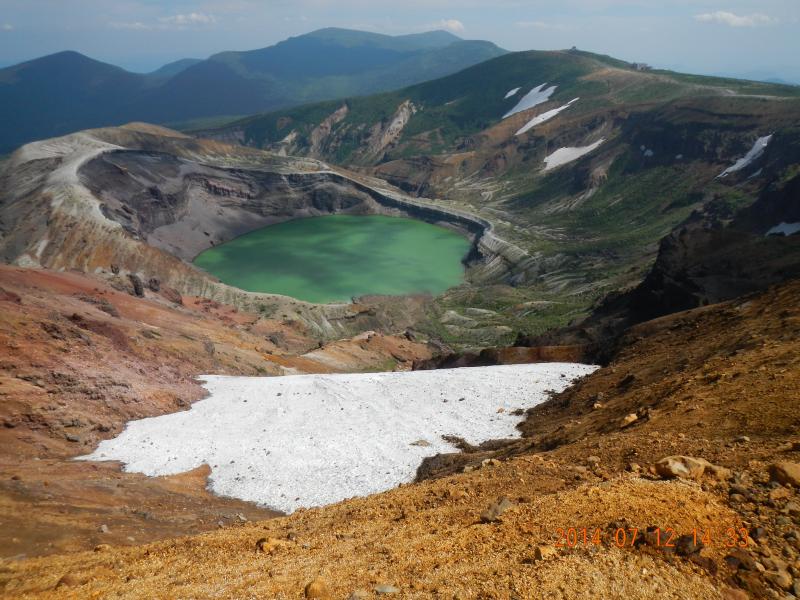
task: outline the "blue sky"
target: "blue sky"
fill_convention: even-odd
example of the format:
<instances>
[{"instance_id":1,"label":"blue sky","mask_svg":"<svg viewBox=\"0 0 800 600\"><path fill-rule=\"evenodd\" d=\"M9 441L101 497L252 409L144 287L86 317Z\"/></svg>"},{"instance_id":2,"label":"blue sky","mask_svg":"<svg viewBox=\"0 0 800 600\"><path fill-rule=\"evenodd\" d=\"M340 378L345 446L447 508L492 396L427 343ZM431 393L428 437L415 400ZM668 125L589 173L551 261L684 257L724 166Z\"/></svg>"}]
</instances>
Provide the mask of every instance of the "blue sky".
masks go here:
<instances>
[{"instance_id":1,"label":"blue sky","mask_svg":"<svg viewBox=\"0 0 800 600\"><path fill-rule=\"evenodd\" d=\"M800 83L800 0L391 0L29 0L0 0L0 65L7 65L68 48L135 71L150 71L164 63L184 57L204 58L218 51L265 47L288 37L329 26L362 29L395 35L434 29L447 29L467 39L488 39L509 50L566 48L572 45L630 60L697 73L721 73L757 77L778 77Z\"/></svg>"}]
</instances>

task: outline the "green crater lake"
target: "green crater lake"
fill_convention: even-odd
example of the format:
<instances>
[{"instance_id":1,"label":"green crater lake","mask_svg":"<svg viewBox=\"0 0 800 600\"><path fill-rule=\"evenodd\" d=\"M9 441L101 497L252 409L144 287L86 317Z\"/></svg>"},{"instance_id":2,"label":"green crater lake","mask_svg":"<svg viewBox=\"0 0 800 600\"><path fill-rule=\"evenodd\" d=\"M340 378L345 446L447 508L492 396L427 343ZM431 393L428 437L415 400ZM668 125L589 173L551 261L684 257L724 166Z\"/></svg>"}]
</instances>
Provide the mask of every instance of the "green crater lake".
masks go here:
<instances>
[{"instance_id":1,"label":"green crater lake","mask_svg":"<svg viewBox=\"0 0 800 600\"><path fill-rule=\"evenodd\" d=\"M469 250L471 242L454 231L413 219L382 216L332 215L294 220L259 229L202 252L194 260L195 264L225 283L248 291L280 294L315 303L349 301L352 297L371 294L398 295L417 293L438 294L462 282L464 273L462 260Z\"/></svg>"}]
</instances>

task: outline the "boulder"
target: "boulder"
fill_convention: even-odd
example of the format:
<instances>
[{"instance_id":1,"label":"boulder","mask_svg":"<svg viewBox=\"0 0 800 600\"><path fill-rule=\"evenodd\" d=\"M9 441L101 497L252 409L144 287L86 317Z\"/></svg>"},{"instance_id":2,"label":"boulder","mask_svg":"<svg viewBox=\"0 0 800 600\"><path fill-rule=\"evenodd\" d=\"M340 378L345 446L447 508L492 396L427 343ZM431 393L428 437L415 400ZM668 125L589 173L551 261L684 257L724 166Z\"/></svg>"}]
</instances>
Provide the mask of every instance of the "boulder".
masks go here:
<instances>
[{"instance_id":1,"label":"boulder","mask_svg":"<svg viewBox=\"0 0 800 600\"><path fill-rule=\"evenodd\" d=\"M730 478L731 474L731 470L718 466L714 465L704 459L686 456L668 456L660 460L654 465L656 473L663 478L680 478L698 480L704 475L710 476L722 481Z\"/></svg>"},{"instance_id":2,"label":"boulder","mask_svg":"<svg viewBox=\"0 0 800 600\"><path fill-rule=\"evenodd\" d=\"M144 297L144 288L143 283L141 279L138 275L132 273L127 275L132 285L133 289L133 295L140 297Z\"/></svg>"},{"instance_id":3,"label":"boulder","mask_svg":"<svg viewBox=\"0 0 800 600\"><path fill-rule=\"evenodd\" d=\"M800 487L800 464L789 462L782 462L778 463L774 463L769 466L769 472L771 480L776 481L784 485L788 484L796 487Z\"/></svg>"}]
</instances>

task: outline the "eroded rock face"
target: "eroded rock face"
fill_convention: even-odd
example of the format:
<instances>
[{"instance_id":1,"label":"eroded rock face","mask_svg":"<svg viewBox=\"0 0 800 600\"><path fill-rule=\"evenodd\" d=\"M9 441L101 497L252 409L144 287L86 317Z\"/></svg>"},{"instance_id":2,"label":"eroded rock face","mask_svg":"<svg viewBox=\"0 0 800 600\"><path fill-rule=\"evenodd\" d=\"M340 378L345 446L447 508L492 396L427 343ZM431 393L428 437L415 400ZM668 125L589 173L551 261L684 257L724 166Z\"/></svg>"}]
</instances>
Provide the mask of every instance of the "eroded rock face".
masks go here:
<instances>
[{"instance_id":1,"label":"eroded rock face","mask_svg":"<svg viewBox=\"0 0 800 600\"><path fill-rule=\"evenodd\" d=\"M369 214L381 212L383 208L369 191L334 173L298 173L250 169L231 169L191 162L174 155L127 150L106 153L88 162L80 171L81 180L100 201L100 207L105 217L118 223L131 235L189 262L203 250L258 228L293 218L332 214Z\"/></svg>"}]
</instances>

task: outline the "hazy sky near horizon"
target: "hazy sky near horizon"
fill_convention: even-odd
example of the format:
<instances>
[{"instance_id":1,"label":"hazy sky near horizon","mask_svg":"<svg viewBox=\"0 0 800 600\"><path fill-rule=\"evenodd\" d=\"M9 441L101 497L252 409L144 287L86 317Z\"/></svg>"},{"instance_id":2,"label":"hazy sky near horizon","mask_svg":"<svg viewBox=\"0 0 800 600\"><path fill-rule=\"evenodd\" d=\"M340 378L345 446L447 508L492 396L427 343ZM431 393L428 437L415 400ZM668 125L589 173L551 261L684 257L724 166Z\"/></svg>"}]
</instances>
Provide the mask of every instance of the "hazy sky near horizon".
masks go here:
<instances>
[{"instance_id":1,"label":"hazy sky near horizon","mask_svg":"<svg viewBox=\"0 0 800 600\"><path fill-rule=\"evenodd\" d=\"M800 83L800 0L401 0L87 0L0 0L0 67L59 51L69 49L139 72L152 71L163 64L184 57L204 58L221 50L246 50L268 46L286 38L324 27L345 27L395 35L444 28L466 39L487 39L509 50L579 48L612 55L619 58L697 73L720 73L757 77L778 77Z\"/></svg>"}]
</instances>

